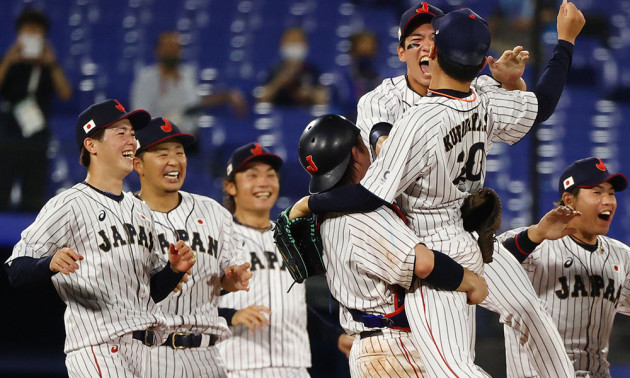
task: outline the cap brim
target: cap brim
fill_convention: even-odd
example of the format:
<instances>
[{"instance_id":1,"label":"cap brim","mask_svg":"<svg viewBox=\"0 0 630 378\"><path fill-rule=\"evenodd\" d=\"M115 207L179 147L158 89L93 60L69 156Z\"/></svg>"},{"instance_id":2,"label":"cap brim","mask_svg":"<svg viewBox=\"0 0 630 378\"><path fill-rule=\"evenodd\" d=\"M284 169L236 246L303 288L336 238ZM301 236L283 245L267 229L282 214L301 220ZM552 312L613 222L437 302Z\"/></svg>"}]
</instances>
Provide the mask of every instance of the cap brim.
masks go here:
<instances>
[{"instance_id":1,"label":"cap brim","mask_svg":"<svg viewBox=\"0 0 630 378\"><path fill-rule=\"evenodd\" d=\"M348 166L349 161L351 157L351 154L347 154L349 155L339 164L328 172L324 174L316 176L311 176L309 187L310 194L314 194L322 192L330 189L336 185L340 181L344 174Z\"/></svg>"},{"instance_id":2,"label":"cap brim","mask_svg":"<svg viewBox=\"0 0 630 378\"><path fill-rule=\"evenodd\" d=\"M154 142L146 146L141 147L138 152L144 151L158 144L169 140L175 138L179 140L184 147L191 145L196 142L196 137L190 134L182 133L174 134L161 139Z\"/></svg>"},{"instance_id":3,"label":"cap brim","mask_svg":"<svg viewBox=\"0 0 630 378\"><path fill-rule=\"evenodd\" d=\"M254 155L246 159L233 170L234 175L235 174L242 171L246 164L253 161L262 161L272 166L275 170L279 170L283 163L283 160L277 155L269 153L261 153L263 154Z\"/></svg>"},{"instance_id":4,"label":"cap brim","mask_svg":"<svg viewBox=\"0 0 630 378\"><path fill-rule=\"evenodd\" d=\"M127 119L130 121L132 128L136 131L141 129L147 126L151 120L151 116L147 111L143 110L137 110L125 114L118 119L114 121L96 128L99 129L103 129L111 126L122 120Z\"/></svg>"},{"instance_id":5,"label":"cap brim","mask_svg":"<svg viewBox=\"0 0 630 378\"><path fill-rule=\"evenodd\" d=\"M577 187L582 188L592 188L605 182L609 182L612 186L615 191L618 192L625 190L628 186L628 181L626 177L621 173L617 173L610 176L606 179L599 183L593 185L587 186L581 185Z\"/></svg>"}]
</instances>

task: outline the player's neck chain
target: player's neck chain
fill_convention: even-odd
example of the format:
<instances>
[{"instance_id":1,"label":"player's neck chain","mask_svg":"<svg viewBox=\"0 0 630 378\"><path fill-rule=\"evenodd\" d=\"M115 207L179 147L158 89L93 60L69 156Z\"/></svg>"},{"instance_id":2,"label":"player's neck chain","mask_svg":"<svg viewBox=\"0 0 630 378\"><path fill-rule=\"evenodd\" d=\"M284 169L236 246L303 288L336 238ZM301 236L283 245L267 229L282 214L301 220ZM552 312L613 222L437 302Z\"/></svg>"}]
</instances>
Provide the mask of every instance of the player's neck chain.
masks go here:
<instances>
[{"instance_id":1,"label":"player's neck chain","mask_svg":"<svg viewBox=\"0 0 630 378\"><path fill-rule=\"evenodd\" d=\"M427 92L433 94L442 96L456 100L462 101L465 102L472 102L476 101L477 97L476 91L472 91L472 93L475 96L471 99L467 99L461 98L451 95L441 92L429 89L427 89Z\"/></svg>"},{"instance_id":2,"label":"player's neck chain","mask_svg":"<svg viewBox=\"0 0 630 378\"><path fill-rule=\"evenodd\" d=\"M591 252L595 252L597 249L601 255L602 254L604 253L602 243L599 242L599 239L597 239L595 244L590 244L584 241L576 236L572 235L569 235L571 239L572 239L581 246Z\"/></svg>"}]
</instances>

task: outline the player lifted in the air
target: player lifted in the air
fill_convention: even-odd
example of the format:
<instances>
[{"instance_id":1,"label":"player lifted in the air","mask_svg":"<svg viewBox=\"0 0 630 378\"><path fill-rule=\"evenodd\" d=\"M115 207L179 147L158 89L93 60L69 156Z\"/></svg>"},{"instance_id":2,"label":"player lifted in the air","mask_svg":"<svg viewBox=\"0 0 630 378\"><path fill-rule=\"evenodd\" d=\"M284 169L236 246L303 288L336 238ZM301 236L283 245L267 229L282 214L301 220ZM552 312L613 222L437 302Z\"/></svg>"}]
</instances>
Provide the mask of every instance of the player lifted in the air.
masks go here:
<instances>
[{"instance_id":1,"label":"player lifted in the air","mask_svg":"<svg viewBox=\"0 0 630 378\"><path fill-rule=\"evenodd\" d=\"M482 187L485 177L485 156L492 143L501 141L512 144L521 139L534 123L546 120L553 112L562 92L570 64L574 41L585 22L582 13L571 3L563 3L558 16L558 41L550 62L533 92L509 91L491 86L471 89L471 82L486 63L485 56L490 44L490 35L486 21L469 9L461 9L432 20L436 40L428 56L431 78L427 96L423 97L399 119L395 121L390 136L383 144L381 153L369 169L360 185L349 186L317 196L311 196L308 206L315 212L370 210L396 199L408 216L413 229L427 247L446 253L465 267L479 273L483 271L483 261L475 237L464 230L460 209L463 201L471 191ZM406 309L414 336L421 346L426 365L431 375L485 376L485 372L474 365L471 347L475 308L467 306L465 296L460 293L438 291L419 283L418 289L409 294ZM292 216L298 216L306 212L304 199L292 211Z\"/></svg>"}]
</instances>

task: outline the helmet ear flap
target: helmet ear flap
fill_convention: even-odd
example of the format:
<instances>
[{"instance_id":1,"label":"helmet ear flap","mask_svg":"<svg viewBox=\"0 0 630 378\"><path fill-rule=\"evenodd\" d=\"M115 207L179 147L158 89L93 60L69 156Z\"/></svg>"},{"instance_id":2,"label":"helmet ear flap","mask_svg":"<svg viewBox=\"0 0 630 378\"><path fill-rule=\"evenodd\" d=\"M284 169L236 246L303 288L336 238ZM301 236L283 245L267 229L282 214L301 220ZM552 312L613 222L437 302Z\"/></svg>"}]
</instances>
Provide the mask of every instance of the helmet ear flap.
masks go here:
<instances>
[{"instance_id":1,"label":"helmet ear flap","mask_svg":"<svg viewBox=\"0 0 630 378\"><path fill-rule=\"evenodd\" d=\"M328 114L317 118L308 124L301 136L298 147L298 154L303 167L311 177L309 188L310 193L316 193L330 189L337 184L344 174L352 156L352 148L355 144L360 131L352 122L339 115Z\"/></svg>"}]
</instances>

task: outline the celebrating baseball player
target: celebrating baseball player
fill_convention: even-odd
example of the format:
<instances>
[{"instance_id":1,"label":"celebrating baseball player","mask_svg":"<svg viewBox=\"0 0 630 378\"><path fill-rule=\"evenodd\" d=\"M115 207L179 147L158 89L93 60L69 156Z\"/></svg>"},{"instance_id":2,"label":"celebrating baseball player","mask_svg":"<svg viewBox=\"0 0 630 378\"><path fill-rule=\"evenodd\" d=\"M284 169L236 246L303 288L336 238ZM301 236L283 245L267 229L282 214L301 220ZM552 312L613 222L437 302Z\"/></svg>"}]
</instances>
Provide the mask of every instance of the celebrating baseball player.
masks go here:
<instances>
[{"instance_id":1,"label":"celebrating baseball player","mask_svg":"<svg viewBox=\"0 0 630 378\"><path fill-rule=\"evenodd\" d=\"M515 259L503 250L495 250L493 262L484 266L484 275L490 287L490 293L481 306L499 314L501 322L518 332L535 369L541 377L572 377L574 373L560 336L549 314L539 301L523 270ZM357 124L361 129L361 134L365 143L372 143L374 152L378 153L380 146L389 133L394 122L422 97L426 95L431 79L431 74L428 66L434 31L430 21L436 16L444 15L441 10L425 2L404 12L400 22L400 44L398 48L399 58L407 64L407 75L385 80L379 87L363 96L358 105L358 117ZM489 56L488 63L494 78L501 82L501 87L509 90L516 89L525 90L525 84L521 76L530 54L517 46L514 50L505 52L497 62ZM483 86L495 86L499 84L488 76L482 75L473 80L472 87L483 91Z\"/></svg>"},{"instance_id":2,"label":"celebrating baseball player","mask_svg":"<svg viewBox=\"0 0 630 378\"><path fill-rule=\"evenodd\" d=\"M521 261L537 293L545 303L563 339L566 350L575 368L577 377L610 377L609 366L607 359L611 330L616 313L630 315L630 248L622 242L606 236L617 208L616 193L626 189L629 181L620 173L611 175L601 159L593 157L572 162L559 177L559 190L560 200L557 207L549 212L535 225L509 231L500 236L503 245ZM515 377L535 377L531 359L523 350L518 334L506 328L506 352L514 358L508 359L508 373Z\"/></svg>"},{"instance_id":3,"label":"celebrating baseball player","mask_svg":"<svg viewBox=\"0 0 630 378\"><path fill-rule=\"evenodd\" d=\"M235 150L228 162L224 187L224 205L233 213L235 246L249 255L253 275L248 293L242 291L226 294L220 298L221 314L227 318L233 336L218 345L231 377L308 377L307 368L311 366L311 355L307 328L307 310L304 285L296 285L287 293L293 281L283 262L274 242L270 212L278 198L279 190L278 170L283 162L281 158L265 149L257 143L250 143ZM251 306L261 306L253 309L235 324L233 313Z\"/></svg>"},{"instance_id":4,"label":"celebrating baseball player","mask_svg":"<svg viewBox=\"0 0 630 378\"><path fill-rule=\"evenodd\" d=\"M134 168L140 177L141 189L136 195L149 206L153 213L159 246L157 253L161 260L166 261L169 243L179 239L187 242L196 256L197 261L185 285L176 293L169 296L158 304L172 330L164 344L151 350L151 361L147 377L182 377L186 376L227 377L226 369L215 344L231 335L224 319L219 316L217 308L218 296L222 288L228 291L245 290L251 275L244 255L237 254L231 246L232 224L231 214L221 205L212 199L180 190L186 178L187 160L184 148L195 142L195 137L189 134L181 133L178 127L165 118L153 118L147 126L136 133L139 148L134 159Z\"/></svg>"},{"instance_id":5,"label":"celebrating baseball player","mask_svg":"<svg viewBox=\"0 0 630 378\"><path fill-rule=\"evenodd\" d=\"M161 262L153 251L158 245L152 213L148 207L129 193L122 193L123 178L133 170L133 160L136 149L134 132L148 125L151 116L142 109L128 113L117 100L106 100L89 107L79 115L76 130L76 141L81 154L81 164L88 168L85 181L53 197L43 208L34 222L22 234L6 264L11 283L18 286L51 280L67 308L64 316L66 335L65 348L67 369L70 377L101 376L145 376L149 351L148 345L161 344L167 335L158 332L167 325L155 305L172 291L195 262L193 251L182 241L167 246L167 257Z\"/></svg>"},{"instance_id":6,"label":"celebrating baseball player","mask_svg":"<svg viewBox=\"0 0 630 378\"><path fill-rule=\"evenodd\" d=\"M384 376L424 376L426 372L417 346L409 334L409 326L404 310L404 290L410 288L414 275L437 288L466 292L469 302L475 304L480 302L487 296L487 286L484 279L461 266L443 253L429 250L405 224L401 213L394 205L384 204L373 212L347 214L333 213L323 215L321 226L327 282L332 294L340 303L340 315L342 326L348 334L357 336L350 353L350 369L353 377ZM316 119L308 125L301 136L298 149L301 163L310 175L310 191L316 193L328 190L334 187L358 183L370 165L370 155L360 136L360 130L349 120L337 115L326 115Z\"/></svg>"},{"instance_id":7,"label":"celebrating baseball player","mask_svg":"<svg viewBox=\"0 0 630 378\"><path fill-rule=\"evenodd\" d=\"M431 79L427 96L420 98L416 104L395 121L389 138L383 143L382 152L370 167L360 185L353 185L303 199L292 210L291 217L307 214L307 206L316 213L336 211L364 211L373 209L396 198L409 216L411 227L427 247L446 253L465 267L480 274L483 269L483 260L474 236L464 230L459 208L469 193L482 187L485 176L485 156L492 143L500 141L512 144L521 139L535 122L542 122L551 115L561 94L570 64L574 41L585 22L582 13L571 3L562 3L558 17L558 43L549 64L533 92L507 91L496 86L471 87L471 82L486 63L485 55L490 44L490 35L486 21L469 9L462 9L432 19L435 41L428 56ZM407 297L407 313L414 336L420 347L429 374L435 376L486 376L485 372L473 364L471 345L473 340L474 308L466 305L466 297L462 293L438 291L420 284Z\"/></svg>"}]
</instances>

